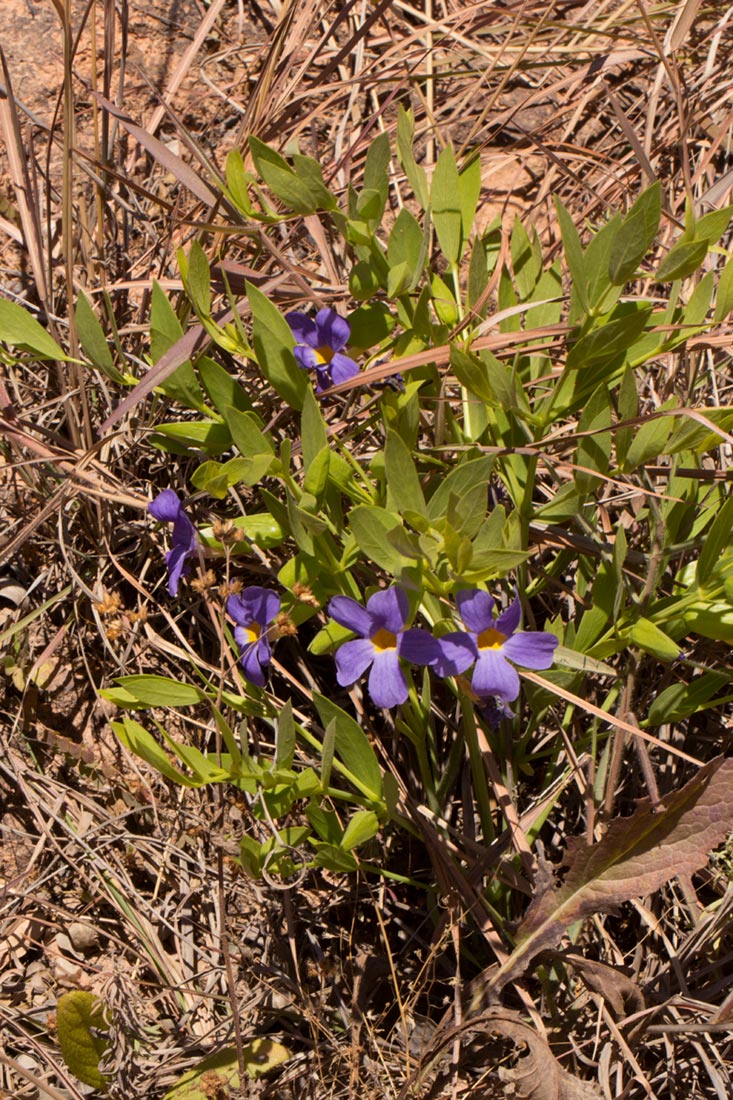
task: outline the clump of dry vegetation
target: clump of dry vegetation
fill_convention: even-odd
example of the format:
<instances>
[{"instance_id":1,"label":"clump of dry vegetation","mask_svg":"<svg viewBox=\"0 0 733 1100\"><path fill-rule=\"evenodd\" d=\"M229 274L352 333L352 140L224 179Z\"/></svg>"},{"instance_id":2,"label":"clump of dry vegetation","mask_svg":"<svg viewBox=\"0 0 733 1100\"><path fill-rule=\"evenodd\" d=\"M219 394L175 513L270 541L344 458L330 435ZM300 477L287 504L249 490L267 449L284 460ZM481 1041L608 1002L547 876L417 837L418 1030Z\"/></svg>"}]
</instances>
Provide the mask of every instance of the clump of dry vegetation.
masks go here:
<instances>
[{"instance_id":1,"label":"clump of dry vegetation","mask_svg":"<svg viewBox=\"0 0 733 1100\"><path fill-rule=\"evenodd\" d=\"M730 217L696 237L705 216L725 209L733 188L733 7L703 2L439 2L191 4L185 44L153 90L138 55L150 28L138 3L53 3L60 68L56 109L39 116L14 85L14 56L2 59L0 219L1 305L21 305L68 358L0 310L0 667L3 677L0 771L0 1095L32 1099L96 1095L63 1058L56 1016L63 993L92 993L105 1007L86 1036L103 1037L99 1095L161 1097L524 1097L528 1100L720 1098L731 1096L731 854L729 849L731 628L729 471ZM448 623L451 575L459 587L520 588L528 628L561 637L556 667L524 672L514 717L495 724L465 677L421 676L405 710L375 708L366 688L336 686L327 600L395 583L424 589L423 614ZM343 314L375 301L400 320L365 346L369 369L299 413L299 375L267 366L275 323L264 302L281 312L335 307ZM462 550L445 542L416 579L415 541L430 535L394 471L407 460L430 504L453 469L488 457L480 521L501 513L508 564L478 573L475 529ZM617 257L622 313L593 311L578 290L591 239L646 192L663 206L638 258ZM225 608L233 592L279 585L288 595L264 691L244 680ZM437 210L420 199L448 147L478 186L468 248L452 264ZM179 598L169 596L163 552L171 543L146 506L167 488L176 489L200 539ZM339 209L288 207L267 172L267 148L316 161ZM429 228L419 254L426 280L379 285L373 248L391 241L403 210ZM234 430L218 451L210 424L241 398L251 431L273 445L261 472L220 483L202 465L249 458ZM357 477L339 503L307 480L320 435ZM385 209L369 229L368 205L378 139L390 145ZM377 502L405 526L360 531L352 512ZM363 844L323 840L334 822L364 827ZM327 525L346 561L341 575L317 542ZM609 367L606 348L633 315L640 323ZM238 780L192 782L204 760ZM236 151L254 211L236 201ZM240 780L263 760L279 782ZM664 257L687 243L679 275ZM553 391L568 398L541 422ZM235 380L218 406L214 380ZM498 362L491 385L474 370Z\"/></svg>"}]
</instances>

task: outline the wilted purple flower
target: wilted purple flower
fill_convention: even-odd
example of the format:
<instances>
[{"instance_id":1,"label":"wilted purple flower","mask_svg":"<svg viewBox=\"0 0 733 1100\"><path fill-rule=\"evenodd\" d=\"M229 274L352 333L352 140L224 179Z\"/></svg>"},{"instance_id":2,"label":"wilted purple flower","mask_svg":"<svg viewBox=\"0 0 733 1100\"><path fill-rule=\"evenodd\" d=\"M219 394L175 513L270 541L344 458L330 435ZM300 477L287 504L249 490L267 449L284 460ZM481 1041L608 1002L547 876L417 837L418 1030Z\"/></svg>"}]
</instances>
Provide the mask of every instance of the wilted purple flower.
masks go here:
<instances>
[{"instance_id":1,"label":"wilted purple flower","mask_svg":"<svg viewBox=\"0 0 733 1100\"><path fill-rule=\"evenodd\" d=\"M475 589L460 591L455 598L467 631L446 634L438 640L442 655L435 668L441 676L455 675L464 671L475 661L471 687L478 697L493 696L507 704L517 698L520 688L519 676L510 662L533 669L545 669L551 666L558 639L550 633L518 630L521 620L521 605L518 597L495 621L492 614L494 601L484 590Z\"/></svg>"},{"instance_id":2,"label":"wilted purple flower","mask_svg":"<svg viewBox=\"0 0 733 1100\"><path fill-rule=\"evenodd\" d=\"M304 369L316 371L316 392L321 392L333 385L346 381L359 373L359 367L355 361L342 353L342 349L347 345L350 335L350 324L333 309L323 308L317 314L314 320L297 312L286 313L286 319L297 342L293 350L297 362Z\"/></svg>"},{"instance_id":3,"label":"wilted purple flower","mask_svg":"<svg viewBox=\"0 0 733 1100\"><path fill-rule=\"evenodd\" d=\"M187 563L187 559L196 553L198 541L195 527L185 513L182 503L174 490L166 488L148 506L148 511L159 521L173 523L172 544L171 548L166 554L166 560L169 576L169 592L171 596L177 596L181 577L189 572L190 567Z\"/></svg>"},{"instance_id":4,"label":"wilted purple flower","mask_svg":"<svg viewBox=\"0 0 733 1100\"><path fill-rule=\"evenodd\" d=\"M281 601L277 594L260 586L250 586L240 593L230 596L227 601L227 611L236 624L234 631L234 637L241 650L240 658L246 679L258 686L263 686L265 682L264 667L271 662L271 647L267 629L280 611Z\"/></svg>"},{"instance_id":5,"label":"wilted purple flower","mask_svg":"<svg viewBox=\"0 0 733 1100\"><path fill-rule=\"evenodd\" d=\"M484 720L495 730L499 728L502 720L510 720L515 716L513 711L503 700L496 696L489 696L481 699L482 705L477 708L479 713Z\"/></svg>"},{"instance_id":6,"label":"wilted purple flower","mask_svg":"<svg viewBox=\"0 0 733 1100\"><path fill-rule=\"evenodd\" d=\"M366 607L349 597L337 596L330 601L328 612L334 620L361 636L341 645L335 655L338 683L343 686L352 685L371 666L368 682L369 695L377 706L388 708L404 702L408 696L408 684L400 664L400 658L419 665L432 665L440 658L440 649L433 636L423 629L403 629L410 609L405 591L394 586L386 590L377 592L368 599Z\"/></svg>"}]
</instances>

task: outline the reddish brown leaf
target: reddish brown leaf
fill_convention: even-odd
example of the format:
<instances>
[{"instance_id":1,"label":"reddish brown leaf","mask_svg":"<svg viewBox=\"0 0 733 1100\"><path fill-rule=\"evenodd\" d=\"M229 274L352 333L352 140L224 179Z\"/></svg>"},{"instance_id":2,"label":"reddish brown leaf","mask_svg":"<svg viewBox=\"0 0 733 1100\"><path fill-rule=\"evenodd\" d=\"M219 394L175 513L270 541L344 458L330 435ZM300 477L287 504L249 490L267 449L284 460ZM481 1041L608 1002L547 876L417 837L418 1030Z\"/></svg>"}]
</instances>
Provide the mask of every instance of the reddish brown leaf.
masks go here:
<instances>
[{"instance_id":1,"label":"reddish brown leaf","mask_svg":"<svg viewBox=\"0 0 733 1100\"><path fill-rule=\"evenodd\" d=\"M593 846L577 843L570 848L566 857L567 871L562 881L540 890L531 904L518 930L515 950L493 976L492 987L496 993L510 980L519 975L539 952L556 946L568 926L595 913L605 911L633 898L651 893L677 874L692 874L706 864L709 852L727 836L731 828L730 807L733 797L733 759L717 758L705 766L682 788L667 797L661 807L645 799L632 816L615 820L599 843Z\"/></svg>"}]
</instances>

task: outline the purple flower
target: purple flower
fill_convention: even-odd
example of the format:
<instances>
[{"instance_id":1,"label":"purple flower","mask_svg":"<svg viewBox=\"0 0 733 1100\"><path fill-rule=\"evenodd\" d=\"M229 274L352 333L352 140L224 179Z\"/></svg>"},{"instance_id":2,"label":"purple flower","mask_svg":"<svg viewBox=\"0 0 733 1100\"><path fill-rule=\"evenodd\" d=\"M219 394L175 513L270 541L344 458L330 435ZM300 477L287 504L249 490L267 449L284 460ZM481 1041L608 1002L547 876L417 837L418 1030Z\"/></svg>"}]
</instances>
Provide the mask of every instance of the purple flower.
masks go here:
<instances>
[{"instance_id":1,"label":"purple flower","mask_svg":"<svg viewBox=\"0 0 733 1100\"><path fill-rule=\"evenodd\" d=\"M350 335L350 324L331 308L323 308L317 314L315 320L296 312L286 313L286 319L297 342L293 350L297 362L304 369L316 371L316 392L320 393L331 386L348 380L359 373L359 367L355 361L342 353L342 349L347 345Z\"/></svg>"},{"instance_id":2,"label":"purple flower","mask_svg":"<svg viewBox=\"0 0 733 1100\"><path fill-rule=\"evenodd\" d=\"M478 697L494 696L505 703L515 700L519 694L520 684L518 675L510 662L532 669L547 669L552 665L554 651L559 641L554 635L544 632L518 630L521 619L521 605L518 598L495 620L492 614L494 601L484 590L475 589L459 591L456 601L467 632L448 633L439 639L441 658L435 667L440 675L449 676L464 672L475 660L471 687Z\"/></svg>"},{"instance_id":3,"label":"purple flower","mask_svg":"<svg viewBox=\"0 0 733 1100\"><path fill-rule=\"evenodd\" d=\"M148 511L159 521L173 523L172 546L166 554L166 560L169 576L169 592L171 596L177 596L181 578L191 570L186 560L196 553L198 542L196 529L185 513L181 501L174 490L166 489L148 504Z\"/></svg>"},{"instance_id":4,"label":"purple flower","mask_svg":"<svg viewBox=\"0 0 733 1100\"><path fill-rule=\"evenodd\" d=\"M263 686L265 682L264 667L271 662L271 647L267 628L273 621L280 611L281 601L276 593L259 586L250 586L238 594L230 596L227 601L227 611L236 624L234 631L234 637L241 650L240 658L246 679L258 686Z\"/></svg>"},{"instance_id":5,"label":"purple flower","mask_svg":"<svg viewBox=\"0 0 733 1100\"><path fill-rule=\"evenodd\" d=\"M360 636L341 645L335 655L338 683L343 686L350 686L371 667L368 682L369 695L377 706L388 708L404 702L408 696L408 684L400 664L401 658L419 665L432 665L441 657L437 641L427 631L419 629L404 629L409 610L408 600L404 590L394 586L386 590L375 593L368 599L366 607L349 597L337 596L330 601L328 612L334 620Z\"/></svg>"}]
</instances>

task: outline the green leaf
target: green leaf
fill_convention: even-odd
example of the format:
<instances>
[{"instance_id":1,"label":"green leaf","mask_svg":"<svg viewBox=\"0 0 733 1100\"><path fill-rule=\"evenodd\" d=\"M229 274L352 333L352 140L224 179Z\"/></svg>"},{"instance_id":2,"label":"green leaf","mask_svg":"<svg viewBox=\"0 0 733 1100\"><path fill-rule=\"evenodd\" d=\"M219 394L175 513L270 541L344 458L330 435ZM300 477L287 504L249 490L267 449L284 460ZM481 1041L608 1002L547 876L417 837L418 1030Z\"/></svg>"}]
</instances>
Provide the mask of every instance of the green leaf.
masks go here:
<instances>
[{"instance_id":1,"label":"green leaf","mask_svg":"<svg viewBox=\"0 0 733 1100\"><path fill-rule=\"evenodd\" d=\"M293 716L292 702L289 698L281 710L277 722L275 748L275 767L289 769L292 765L294 757L296 738L296 731Z\"/></svg>"},{"instance_id":2,"label":"green leaf","mask_svg":"<svg viewBox=\"0 0 733 1100\"><path fill-rule=\"evenodd\" d=\"M371 142L365 160L363 178L363 192L371 191L379 196L379 202L374 212L373 219L376 228L380 224L389 192L389 179L388 170L391 154L389 133L385 130Z\"/></svg>"},{"instance_id":3,"label":"green leaf","mask_svg":"<svg viewBox=\"0 0 733 1100\"><path fill-rule=\"evenodd\" d=\"M78 1080L99 1091L107 1091L109 1080L99 1072L99 1063L109 1047L109 1025L105 1018L105 1007L103 1002L91 992L77 990L64 993L58 999L56 1013L56 1030L60 1049L65 1064Z\"/></svg>"},{"instance_id":4,"label":"green leaf","mask_svg":"<svg viewBox=\"0 0 733 1100\"><path fill-rule=\"evenodd\" d=\"M432 218L441 251L450 264L456 264L460 258L462 247L462 216L459 174L452 148L447 145L441 153L435 166L431 184L431 198Z\"/></svg>"},{"instance_id":5,"label":"green leaf","mask_svg":"<svg viewBox=\"0 0 733 1100\"><path fill-rule=\"evenodd\" d=\"M409 277L406 281L406 286L410 285L413 274L421 269L424 260L423 251L423 230L415 218L407 209L403 208L398 215L389 237L387 249L387 258L390 269L394 269L398 266L404 264Z\"/></svg>"},{"instance_id":6,"label":"green leaf","mask_svg":"<svg viewBox=\"0 0 733 1100\"><path fill-rule=\"evenodd\" d=\"M114 364L113 358L101 325L89 301L84 292L80 291L76 302L75 317L80 344L85 354L96 368L107 377L116 383L123 385L126 381L125 377Z\"/></svg>"},{"instance_id":7,"label":"green leaf","mask_svg":"<svg viewBox=\"0 0 733 1100\"><path fill-rule=\"evenodd\" d=\"M513 224L510 243L514 279L521 301L526 301L530 299L542 269L542 258L536 243L536 235L534 244L530 239L519 217L516 216Z\"/></svg>"},{"instance_id":8,"label":"green leaf","mask_svg":"<svg viewBox=\"0 0 733 1100\"><path fill-rule=\"evenodd\" d=\"M710 699L730 682L728 674L711 671L707 671L689 683L677 683L663 690L652 702L645 725L654 726L670 723L677 723L704 708Z\"/></svg>"},{"instance_id":9,"label":"green leaf","mask_svg":"<svg viewBox=\"0 0 733 1100\"><path fill-rule=\"evenodd\" d=\"M733 204L719 210L714 210L703 216L696 224L694 234L694 239L699 241L704 240L710 245L715 243L728 229L733 213Z\"/></svg>"},{"instance_id":10,"label":"green leaf","mask_svg":"<svg viewBox=\"0 0 733 1100\"><path fill-rule=\"evenodd\" d=\"M650 620L642 617L633 624L629 631L629 640L652 655L663 661L676 661L680 656L680 647Z\"/></svg>"},{"instance_id":11,"label":"green leaf","mask_svg":"<svg viewBox=\"0 0 733 1100\"><path fill-rule=\"evenodd\" d=\"M350 851L373 838L379 830L380 825L378 817L372 810L359 810L351 818L340 841L340 847L346 851Z\"/></svg>"},{"instance_id":12,"label":"green leaf","mask_svg":"<svg viewBox=\"0 0 733 1100\"><path fill-rule=\"evenodd\" d=\"M355 348L366 349L381 344L388 339L396 325L396 318L384 302L370 302L358 308L350 314L348 319L351 328L350 345Z\"/></svg>"},{"instance_id":13,"label":"green leaf","mask_svg":"<svg viewBox=\"0 0 733 1100\"><path fill-rule=\"evenodd\" d=\"M733 496L729 496L717 514L715 519L706 534L696 569L696 582L699 587L703 586L710 577L719 561L722 552L730 545L733 538Z\"/></svg>"},{"instance_id":14,"label":"green leaf","mask_svg":"<svg viewBox=\"0 0 733 1100\"><path fill-rule=\"evenodd\" d=\"M661 215L661 183L657 181L643 193L632 206L614 238L610 251L608 266L608 272L611 283L616 286L623 285L634 276L641 261L653 243L658 229Z\"/></svg>"},{"instance_id":15,"label":"green leaf","mask_svg":"<svg viewBox=\"0 0 733 1100\"><path fill-rule=\"evenodd\" d=\"M615 288L610 294L609 262L612 246L621 223L621 215L615 214L594 236L589 243L584 255L585 268L588 276L588 302L593 311L600 312L602 307L607 311L620 294L620 287Z\"/></svg>"},{"instance_id":16,"label":"green leaf","mask_svg":"<svg viewBox=\"0 0 733 1100\"><path fill-rule=\"evenodd\" d=\"M240 1093L239 1059L237 1049L230 1047L207 1057L182 1076L174 1087L165 1094L164 1100L215 1100ZM269 1038L257 1038L242 1049L245 1072L250 1079L258 1079L290 1059L292 1055L287 1047Z\"/></svg>"},{"instance_id":17,"label":"green leaf","mask_svg":"<svg viewBox=\"0 0 733 1100\"><path fill-rule=\"evenodd\" d=\"M196 704L206 698L205 694L194 686L153 674L137 674L117 678L115 682L145 707L154 706L177 707Z\"/></svg>"},{"instance_id":18,"label":"green leaf","mask_svg":"<svg viewBox=\"0 0 733 1100\"><path fill-rule=\"evenodd\" d=\"M173 347L183 334L183 330L176 314L166 295L157 280L153 280L150 316L150 350L153 363L157 363L168 350ZM186 360L156 388L156 392L161 392L178 401L187 408L206 411L206 404L190 360Z\"/></svg>"},{"instance_id":19,"label":"green leaf","mask_svg":"<svg viewBox=\"0 0 733 1100\"><path fill-rule=\"evenodd\" d=\"M125 715L122 722L112 722L111 726L122 744L153 767L164 777L182 786L194 787L200 784L173 766L170 762L165 752L152 735L139 723ZM114 695L101 692L104 696L114 699Z\"/></svg>"},{"instance_id":20,"label":"green leaf","mask_svg":"<svg viewBox=\"0 0 733 1100\"><path fill-rule=\"evenodd\" d=\"M574 474L575 485L580 493L587 493L599 484L598 480L589 470L604 474L608 473L611 450L611 433L605 429L610 428L611 420L610 394L606 386L601 386L596 389L582 413L578 423L578 433L588 432L593 433L579 440L575 458L575 464L586 469L575 469Z\"/></svg>"},{"instance_id":21,"label":"green leaf","mask_svg":"<svg viewBox=\"0 0 733 1100\"><path fill-rule=\"evenodd\" d=\"M229 429L234 444L242 456L248 458L261 455L276 460L274 443L260 428L260 418L255 412L243 412L232 406L224 406L222 413Z\"/></svg>"},{"instance_id":22,"label":"green leaf","mask_svg":"<svg viewBox=\"0 0 733 1100\"><path fill-rule=\"evenodd\" d=\"M414 118L412 110L405 110L401 104L398 107L397 130L397 153L400 164L403 169L417 201L423 210L427 210L429 202L429 192L426 173L424 169L416 163L413 151L414 125Z\"/></svg>"},{"instance_id":23,"label":"green leaf","mask_svg":"<svg viewBox=\"0 0 733 1100\"><path fill-rule=\"evenodd\" d=\"M62 361L72 361L51 336L32 315L19 305L4 298L0 298L0 340L10 346L33 354L42 359L50 359Z\"/></svg>"},{"instance_id":24,"label":"green leaf","mask_svg":"<svg viewBox=\"0 0 733 1100\"><path fill-rule=\"evenodd\" d=\"M208 318L211 314L211 279L208 259L198 240L194 240L191 245L188 257L187 272L184 278L189 296L200 318Z\"/></svg>"},{"instance_id":25,"label":"green leaf","mask_svg":"<svg viewBox=\"0 0 733 1100\"><path fill-rule=\"evenodd\" d=\"M331 722L335 722L334 732L335 736L334 747L335 753L349 772L351 780L364 795L372 801L379 802L382 797L382 776L378 761L369 739L359 724L329 699L315 692L313 699L322 724L326 728Z\"/></svg>"},{"instance_id":26,"label":"green leaf","mask_svg":"<svg viewBox=\"0 0 733 1100\"><path fill-rule=\"evenodd\" d=\"M315 458L328 444L328 436L325 422L322 415L320 406L312 389L308 388L305 394L301 415L301 437L304 466L307 470L310 464Z\"/></svg>"},{"instance_id":27,"label":"green leaf","mask_svg":"<svg viewBox=\"0 0 733 1100\"><path fill-rule=\"evenodd\" d=\"M554 198L563 244L566 259L570 273L574 290L584 313L588 313L590 309L588 297L588 278L580 238L576 227L570 215L556 194Z\"/></svg>"},{"instance_id":28,"label":"green leaf","mask_svg":"<svg viewBox=\"0 0 733 1100\"><path fill-rule=\"evenodd\" d=\"M203 357L197 360L197 370L203 386L215 410L223 416L223 411L226 406L231 406L241 412L253 411L252 403L243 388L231 374L219 363L208 357Z\"/></svg>"},{"instance_id":29,"label":"green leaf","mask_svg":"<svg viewBox=\"0 0 733 1100\"><path fill-rule=\"evenodd\" d=\"M390 532L401 529L402 525L398 516L377 506L369 505L358 505L349 512L349 524L357 545L365 557L394 576L399 576L406 562L404 557L390 543L388 537Z\"/></svg>"},{"instance_id":30,"label":"green leaf","mask_svg":"<svg viewBox=\"0 0 733 1100\"><path fill-rule=\"evenodd\" d=\"M469 238L474 222L481 189L481 157L475 152L461 170L459 176L459 186L461 213L461 256Z\"/></svg>"},{"instance_id":31,"label":"green leaf","mask_svg":"<svg viewBox=\"0 0 733 1100\"><path fill-rule=\"evenodd\" d=\"M227 157L225 171L226 183L230 198L238 209L248 217L253 216L254 213L247 185L253 182L252 174L245 171L242 155L239 149L232 149Z\"/></svg>"},{"instance_id":32,"label":"green leaf","mask_svg":"<svg viewBox=\"0 0 733 1100\"><path fill-rule=\"evenodd\" d=\"M402 514L410 510L426 515L426 507L422 488L411 452L397 432L387 428L384 459L389 495L389 503L392 508Z\"/></svg>"},{"instance_id":33,"label":"green leaf","mask_svg":"<svg viewBox=\"0 0 733 1100\"><path fill-rule=\"evenodd\" d=\"M252 134L249 138L250 150L258 173L273 193L293 212L304 215L312 214L318 209L331 210L336 207L336 201L325 186L320 167L317 162L308 157L298 156L293 158L295 169L291 168L283 157Z\"/></svg>"},{"instance_id":34,"label":"green leaf","mask_svg":"<svg viewBox=\"0 0 733 1100\"><path fill-rule=\"evenodd\" d=\"M681 241L674 245L663 259L655 274L655 279L660 282L669 282L684 278L694 273L700 266L707 255L708 247L708 242L704 240L695 240L690 242Z\"/></svg>"},{"instance_id":35,"label":"green leaf","mask_svg":"<svg viewBox=\"0 0 733 1100\"><path fill-rule=\"evenodd\" d=\"M292 351L295 341L289 326L282 315L267 297L251 283L246 283L246 291L253 318L253 344L258 364L263 375L283 399L292 407L300 411L309 385L307 373L298 366Z\"/></svg>"},{"instance_id":36,"label":"green leaf","mask_svg":"<svg viewBox=\"0 0 733 1100\"><path fill-rule=\"evenodd\" d=\"M733 258L727 262L719 276L716 297L716 305L713 320L716 324L726 319L733 309Z\"/></svg>"},{"instance_id":37,"label":"green leaf","mask_svg":"<svg viewBox=\"0 0 733 1100\"><path fill-rule=\"evenodd\" d=\"M634 345L643 332L652 309L646 306L637 307L635 303L628 303L633 306L615 319L606 321L598 327L579 339L571 348L567 357L567 369L579 369L597 361L611 359ZM615 313L622 309L619 305Z\"/></svg>"},{"instance_id":38,"label":"green leaf","mask_svg":"<svg viewBox=\"0 0 733 1100\"><path fill-rule=\"evenodd\" d=\"M670 417L660 417L646 422L636 430L622 464L622 468L625 473L629 473L641 465L660 455L664 451L668 439L674 427L674 420Z\"/></svg>"},{"instance_id":39,"label":"green leaf","mask_svg":"<svg viewBox=\"0 0 733 1100\"><path fill-rule=\"evenodd\" d=\"M446 515L452 494L459 500L477 488L486 489L494 464L494 457L482 457L462 462L441 478L435 491L430 498L427 508L427 515L434 520Z\"/></svg>"}]
</instances>

